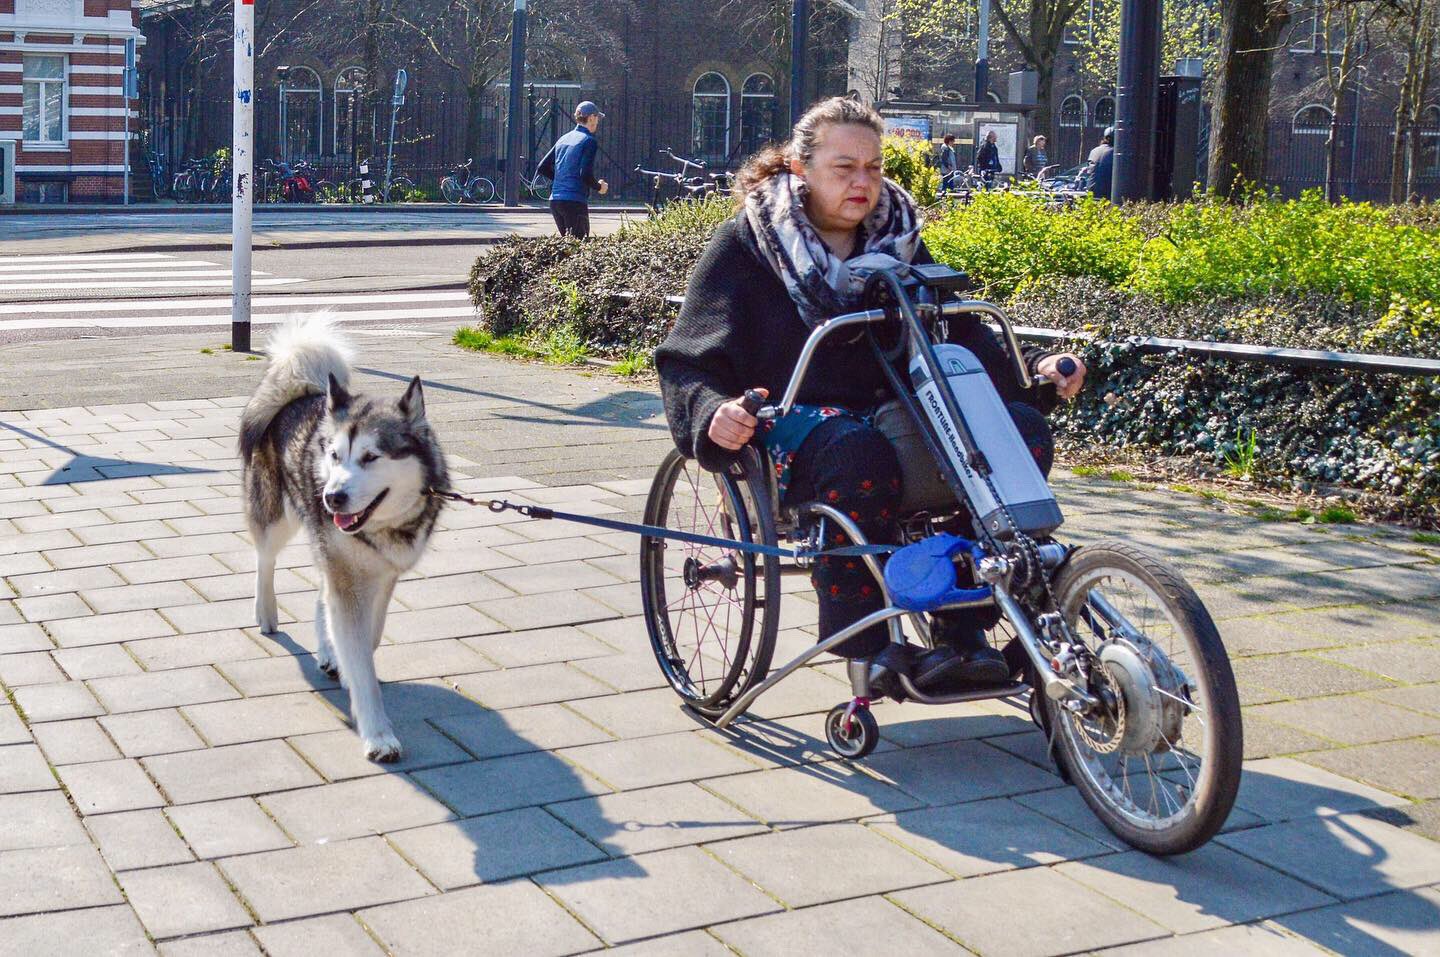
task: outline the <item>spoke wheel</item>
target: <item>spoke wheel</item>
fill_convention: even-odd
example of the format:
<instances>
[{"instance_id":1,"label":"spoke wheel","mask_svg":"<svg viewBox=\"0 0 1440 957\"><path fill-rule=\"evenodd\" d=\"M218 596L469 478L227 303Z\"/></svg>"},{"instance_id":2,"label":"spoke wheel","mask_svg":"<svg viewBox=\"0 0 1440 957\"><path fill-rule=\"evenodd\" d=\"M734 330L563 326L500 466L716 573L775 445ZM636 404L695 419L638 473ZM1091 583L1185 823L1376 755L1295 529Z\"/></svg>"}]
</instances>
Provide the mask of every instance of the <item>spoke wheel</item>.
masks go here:
<instances>
[{"instance_id":1,"label":"spoke wheel","mask_svg":"<svg viewBox=\"0 0 1440 957\"><path fill-rule=\"evenodd\" d=\"M1140 850L1162 855L1187 852L1207 842L1227 820L1238 790L1243 750L1241 712L1231 667L1216 626L1195 592L1171 566L1125 542L1104 542L1077 550L1058 575L1053 587L1063 616L1075 637L1088 648L1093 662L1088 690L1103 703L1088 714L1073 713L1045 698L1060 757L1089 806L1112 832Z\"/></svg>"},{"instance_id":2,"label":"spoke wheel","mask_svg":"<svg viewBox=\"0 0 1440 957\"><path fill-rule=\"evenodd\" d=\"M767 675L778 629L779 559L735 550L645 536L641 541L641 586L648 631L658 664L667 681L689 706L710 718L722 714L730 700ZM646 504L645 523L677 531L774 546L776 534L765 481L756 473L742 478L730 473L710 473L673 450L658 469Z\"/></svg>"},{"instance_id":3,"label":"spoke wheel","mask_svg":"<svg viewBox=\"0 0 1440 957\"><path fill-rule=\"evenodd\" d=\"M455 177L447 177L441 181L440 187L442 195L446 202L451 205L456 205L460 204L463 198L463 190Z\"/></svg>"},{"instance_id":4,"label":"spoke wheel","mask_svg":"<svg viewBox=\"0 0 1440 957\"><path fill-rule=\"evenodd\" d=\"M476 203L485 204L493 202L496 196L496 187L492 181L484 177L477 177L472 179L469 188L471 197Z\"/></svg>"}]
</instances>

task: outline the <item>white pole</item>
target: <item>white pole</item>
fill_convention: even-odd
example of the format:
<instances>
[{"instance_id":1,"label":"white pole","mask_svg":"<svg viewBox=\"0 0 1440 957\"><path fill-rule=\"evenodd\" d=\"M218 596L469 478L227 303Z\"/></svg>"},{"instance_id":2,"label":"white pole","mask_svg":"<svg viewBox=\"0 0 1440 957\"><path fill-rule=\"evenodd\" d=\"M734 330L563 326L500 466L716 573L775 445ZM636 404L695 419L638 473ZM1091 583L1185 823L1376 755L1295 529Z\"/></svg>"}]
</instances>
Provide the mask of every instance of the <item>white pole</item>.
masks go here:
<instances>
[{"instance_id":1,"label":"white pole","mask_svg":"<svg viewBox=\"0 0 1440 957\"><path fill-rule=\"evenodd\" d=\"M253 40L255 18L253 0L240 0L234 4L234 91L232 145L232 349L237 352L249 352L251 348L251 284L253 191L254 183L253 90L254 67Z\"/></svg>"}]
</instances>

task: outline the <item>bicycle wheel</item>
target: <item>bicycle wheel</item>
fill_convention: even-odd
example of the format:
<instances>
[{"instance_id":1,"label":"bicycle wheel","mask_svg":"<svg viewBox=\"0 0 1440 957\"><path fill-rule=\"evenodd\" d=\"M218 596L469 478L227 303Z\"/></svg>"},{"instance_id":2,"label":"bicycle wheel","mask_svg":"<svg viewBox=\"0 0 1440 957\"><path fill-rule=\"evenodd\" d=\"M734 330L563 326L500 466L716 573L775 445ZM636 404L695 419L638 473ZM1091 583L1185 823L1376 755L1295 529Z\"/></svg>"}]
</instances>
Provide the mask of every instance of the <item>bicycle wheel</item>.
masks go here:
<instances>
[{"instance_id":1,"label":"bicycle wheel","mask_svg":"<svg viewBox=\"0 0 1440 957\"><path fill-rule=\"evenodd\" d=\"M340 189L336 184L326 180L321 180L315 186L315 193L316 201L320 203L333 204L341 201Z\"/></svg>"},{"instance_id":2,"label":"bicycle wheel","mask_svg":"<svg viewBox=\"0 0 1440 957\"><path fill-rule=\"evenodd\" d=\"M1206 843L1221 827L1231 811L1239 786L1243 749L1241 712L1233 674L1220 635L1198 595L1171 566L1126 542L1103 542L1077 549L1058 575L1053 586L1063 619L1092 655L1089 689L1103 704L1088 714L1071 713L1046 697L1045 702L1060 757L1088 805L1111 831L1136 848L1159 856L1186 852Z\"/></svg>"},{"instance_id":3,"label":"bicycle wheel","mask_svg":"<svg viewBox=\"0 0 1440 957\"><path fill-rule=\"evenodd\" d=\"M486 204L493 202L496 196L496 185L486 177L475 177L470 181L469 192L472 199L477 203Z\"/></svg>"},{"instance_id":4,"label":"bicycle wheel","mask_svg":"<svg viewBox=\"0 0 1440 957\"><path fill-rule=\"evenodd\" d=\"M447 176L441 181L440 188L443 197L449 205L459 205L464 198L464 189L454 176Z\"/></svg>"},{"instance_id":5,"label":"bicycle wheel","mask_svg":"<svg viewBox=\"0 0 1440 957\"><path fill-rule=\"evenodd\" d=\"M647 625L656 659L668 683L691 708L708 717L718 717L733 698L766 676L774 649L779 616L780 576L778 559L715 546L699 545L646 536L641 539L641 589ZM774 546L776 534L765 481L756 468L745 478L729 473L709 473L673 450L657 470L646 505L644 523L678 531Z\"/></svg>"},{"instance_id":6,"label":"bicycle wheel","mask_svg":"<svg viewBox=\"0 0 1440 957\"><path fill-rule=\"evenodd\" d=\"M529 188L530 191L534 197L541 200L547 201L551 198L552 183L550 179L539 174L537 174L531 182Z\"/></svg>"}]
</instances>

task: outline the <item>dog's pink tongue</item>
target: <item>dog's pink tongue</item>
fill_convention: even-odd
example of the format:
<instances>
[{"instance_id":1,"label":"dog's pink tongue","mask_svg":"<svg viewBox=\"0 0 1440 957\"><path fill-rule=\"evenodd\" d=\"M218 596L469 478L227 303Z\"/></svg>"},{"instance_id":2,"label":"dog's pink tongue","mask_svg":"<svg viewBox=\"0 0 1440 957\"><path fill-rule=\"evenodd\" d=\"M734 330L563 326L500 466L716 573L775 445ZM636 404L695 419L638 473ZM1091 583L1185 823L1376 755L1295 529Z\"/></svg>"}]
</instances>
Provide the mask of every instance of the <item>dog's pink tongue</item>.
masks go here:
<instances>
[{"instance_id":1,"label":"dog's pink tongue","mask_svg":"<svg viewBox=\"0 0 1440 957\"><path fill-rule=\"evenodd\" d=\"M339 529L344 530L353 525L356 517L354 514L335 513L333 516L334 523Z\"/></svg>"}]
</instances>

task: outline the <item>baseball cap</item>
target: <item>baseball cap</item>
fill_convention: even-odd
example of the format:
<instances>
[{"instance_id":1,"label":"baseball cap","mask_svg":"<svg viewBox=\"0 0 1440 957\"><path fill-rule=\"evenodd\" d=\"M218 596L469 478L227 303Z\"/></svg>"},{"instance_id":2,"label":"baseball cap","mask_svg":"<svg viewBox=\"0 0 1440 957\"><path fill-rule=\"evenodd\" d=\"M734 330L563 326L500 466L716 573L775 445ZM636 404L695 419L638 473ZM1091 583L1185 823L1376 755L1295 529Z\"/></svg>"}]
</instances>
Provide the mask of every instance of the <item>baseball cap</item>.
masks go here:
<instances>
[{"instance_id":1,"label":"baseball cap","mask_svg":"<svg viewBox=\"0 0 1440 957\"><path fill-rule=\"evenodd\" d=\"M599 110L598 106L592 101L587 101L580 102L575 109L575 114L577 117L584 118L594 115L604 118L605 114Z\"/></svg>"}]
</instances>

